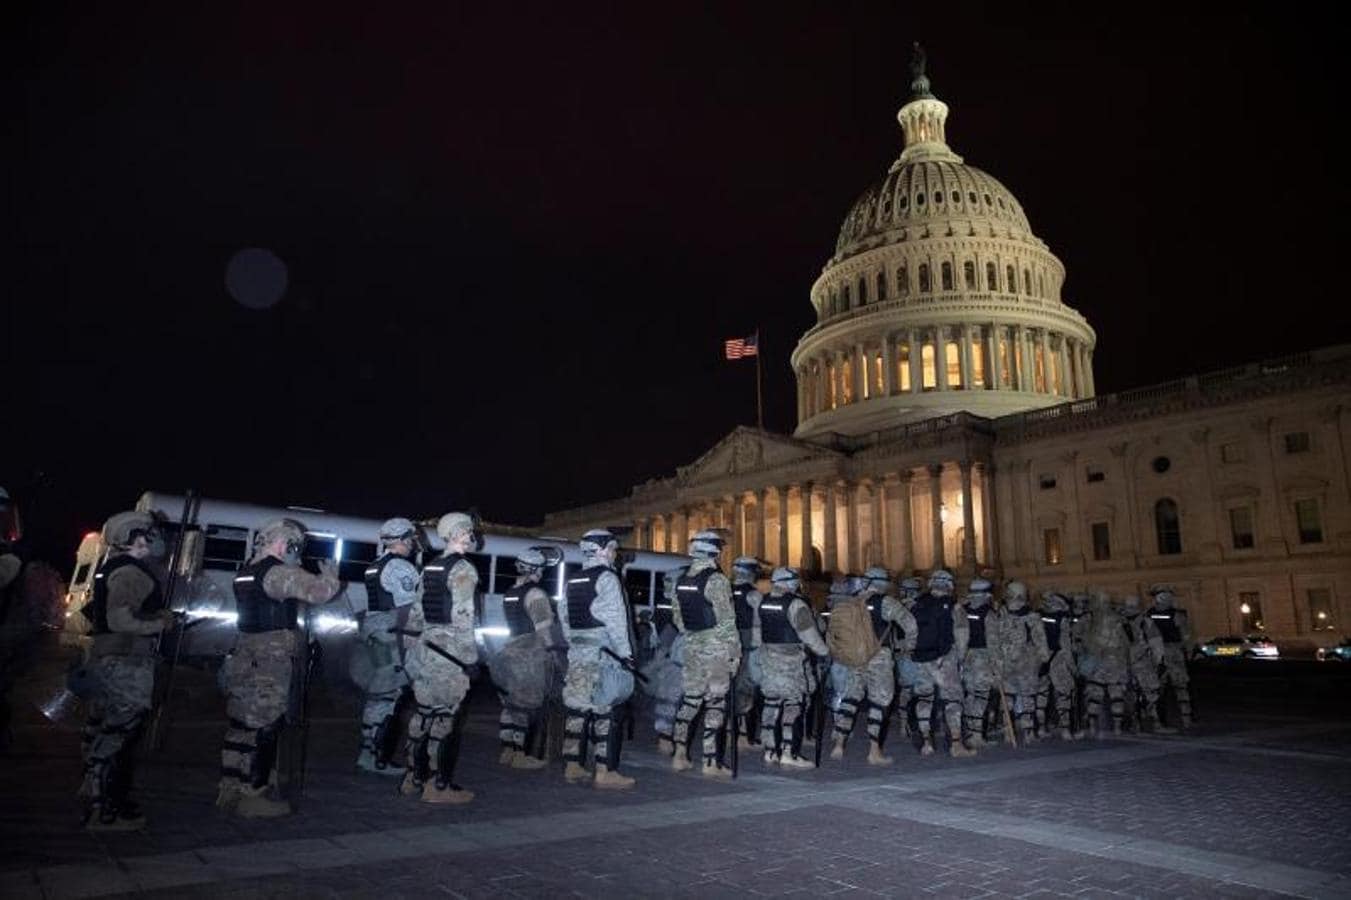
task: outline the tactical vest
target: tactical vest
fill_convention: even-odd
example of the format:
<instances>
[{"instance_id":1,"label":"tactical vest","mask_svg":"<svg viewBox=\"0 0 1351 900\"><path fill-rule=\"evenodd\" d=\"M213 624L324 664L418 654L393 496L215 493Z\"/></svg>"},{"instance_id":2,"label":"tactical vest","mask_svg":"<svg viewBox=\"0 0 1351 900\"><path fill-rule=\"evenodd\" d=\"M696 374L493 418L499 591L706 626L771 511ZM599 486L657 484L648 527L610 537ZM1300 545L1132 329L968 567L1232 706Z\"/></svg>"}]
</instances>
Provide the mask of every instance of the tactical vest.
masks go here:
<instances>
[{"instance_id":1,"label":"tactical vest","mask_svg":"<svg viewBox=\"0 0 1351 900\"><path fill-rule=\"evenodd\" d=\"M1171 609L1163 612L1156 607L1150 610L1149 616L1154 622L1160 633L1165 644L1177 644L1182 642L1182 634L1175 620L1177 609Z\"/></svg>"},{"instance_id":2,"label":"tactical vest","mask_svg":"<svg viewBox=\"0 0 1351 900\"><path fill-rule=\"evenodd\" d=\"M982 649L988 647L985 626L985 621L989 606L984 606L975 611L971 607L967 608L966 616L968 620L968 628L969 632L968 649Z\"/></svg>"},{"instance_id":3,"label":"tactical vest","mask_svg":"<svg viewBox=\"0 0 1351 900\"><path fill-rule=\"evenodd\" d=\"M875 634L879 641L885 642L886 632L891 624L883 618L884 597L880 596L874 596L868 600L866 605L869 612Z\"/></svg>"},{"instance_id":4,"label":"tactical vest","mask_svg":"<svg viewBox=\"0 0 1351 900\"><path fill-rule=\"evenodd\" d=\"M449 625L451 621L452 605L452 597L449 585L449 572L462 560L468 560L464 554L450 554L436 559L431 563L424 567L422 603L425 621L430 624Z\"/></svg>"},{"instance_id":5,"label":"tactical vest","mask_svg":"<svg viewBox=\"0 0 1351 900\"><path fill-rule=\"evenodd\" d=\"M395 608L395 599L392 593L383 587L381 579L385 567L394 559L404 557L398 557L393 554L385 554L365 570L364 579L367 591L368 600L367 609L372 612L389 612Z\"/></svg>"},{"instance_id":6,"label":"tactical vest","mask_svg":"<svg viewBox=\"0 0 1351 900\"><path fill-rule=\"evenodd\" d=\"M945 655L952 647L955 641L952 617L952 601L925 593L918 598L913 611L918 626L916 646L911 658L918 662L933 661Z\"/></svg>"},{"instance_id":7,"label":"tactical vest","mask_svg":"<svg viewBox=\"0 0 1351 900\"><path fill-rule=\"evenodd\" d=\"M695 632L711 629L717 624L715 611L705 592L706 586L711 577L719 571L711 566L692 576L686 575L680 577L677 583L677 601L680 606L682 622L687 632Z\"/></svg>"},{"instance_id":8,"label":"tactical vest","mask_svg":"<svg viewBox=\"0 0 1351 900\"><path fill-rule=\"evenodd\" d=\"M1031 625L1028 617L1032 612L1031 606L1025 606L1019 611L1010 610L1008 614L1019 617L1024 627L1024 642L1029 644L1032 640L1031 635Z\"/></svg>"},{"instance_id":9,"label":"tactical vest","mask_svg":"<svg viewBox=\"0 0 1351 900\"><path fill-rule=\"evenodd\" d=\"M1061 637L1063 621L1069 614L1060 612L1048 615L1044 613L1041 616L1049 650L1053 654L1059 651L1061 646Z\"/></svg>"},{"instance_id":10,"label":"tactical vest","mask_svg":"<svg viewBox=\"0 0 1351 900\"><path fill-rule=\"evenodd\" d=\"M591 607L597 596L597 583L602 574L615 571L602 563L587 569L568 579L567 594L568 624L570 629L576 630L605 628L605 624L594 617L591 612Z\"/></svg>"},{"instance_id":11,"label":"tactical vest","mask_svg":"<svg viewBox=\"0 0 1351 900\"><path fill-rule=\"evenodd\" d=\"M789 609L794 601L799 599L797 595L787 594L780 597L771 596L764 598L759 605L762 642L766 644L798 644L802 641L789 619Z\"/></svg>"},{"instance_id":12,"label":"tactical vest","mask_svg":"<svg viewBox=\"0 0 1351 900\"><path fill-rule=\"evenodd\" d=\"M296 627L298 620L298 605L296 599L276 600L265 593L263 586L265 576L276 566L284 564L272 555L259 562L243 567L233 581L237 612L237 627L240 632L249 634L291 629Z\"/></svg>"},{"instance_id":13,"label":"tactical vest","mask_svg":"<svg viewBox=\"0 0 1351 900\"><path fill-rule=\"evenodd\" d=\"M753 622L753 611L747 600L748 595L755 587L750 584L739 584L732 587L733 606L737 628L741 630L748 630L752 628Z\"/></svg>"},{"instance_id":14,"label":"tactical vest","mask_svg":"<svg viewBox=\"0 0 1351 900\"><path fill-rule=\"evenodd\" d=\"M164 598L158 581L150 569L139 560L129 555L122 554L111 558L100 567L94 577L93 599L81 610L81 614L91 623L91 634L98 635L112 633L107 618L108 590L108 580L115 571L129 565L139 569L149 577L154 586L151 592L143 601L140 608L140 615L148 616L165 608Z\"/></svg>"},{"instance_id":15,"label":"tactical vest","mask_svg":"<svg viewBox=\"0 0 1351 900\"><path fill-rule=\"evenodd\" d=\"M505 592L503 596L503 610L506 623L512 637L534 632L534 623L526 608L526 597L532 589L540 589L537 583L528 581Z\"/></svg>"}]
</instances>

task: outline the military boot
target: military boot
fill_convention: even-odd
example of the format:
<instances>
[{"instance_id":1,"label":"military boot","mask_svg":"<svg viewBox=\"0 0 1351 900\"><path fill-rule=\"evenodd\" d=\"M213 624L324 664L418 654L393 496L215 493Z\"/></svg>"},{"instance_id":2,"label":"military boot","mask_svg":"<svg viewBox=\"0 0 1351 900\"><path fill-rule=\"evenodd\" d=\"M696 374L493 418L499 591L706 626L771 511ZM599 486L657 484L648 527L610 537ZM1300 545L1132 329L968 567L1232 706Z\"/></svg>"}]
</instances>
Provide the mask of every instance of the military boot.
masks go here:
<instances>
[{"instance_id":1,"label":"military boot","mask_svg":"<svg viewBox=\"0 0 1351 900\"><path fill-rule=\"evenodd\" d=\"M1059 732L1059 736L1061 740L1067 742L1075 740L1076 736L1067 728L1061 728Z\"/></svg>"},{"instance_id":2,"label":"military boot","mask_svg":"<svg viewBox=\"0 0 1351 900\"><path fill-rule=\"evenodd\" d=\"M546 768L548 764L546 760L530 755L518 750L511 759L510 766L515 769L528 770L537 770Z\"/></svg>"},{"instance_id":3,"label":"military boot","mask_svg":"<svg viewBox=\"0 0 1351 900\"><path fill-rule=\"evenodd\" d=\"M831 759L836 760L843 760L845 753L845 747L846 739L841 736L836 736L830 754Z\"/></svg>"},{"instance_id":4,"label":"military boot","mask_svg":"<svg viewBox=\"0 0 1351 900\"><path fill-rule=\"evenodd\" d=\"M506 765L512 764L519 751L513 747L509 746L503 746L500 751L498 760L499 764Z\"/></svg>"},{"instance_id":5,"label":"military boot","mask_svg":"<svg viewBox=\"0 0 1351 900\"><path fill-rule=\"evenodd\" d=\"M219 784L217 796L215 802L216 807L227 812L233 811L240 797L242 786L239 781L233 779L223 780Z\"/></svg>"},{"instance_id":6,"label":"military boot","mask_svg":"<svg viewBox=\"0 0 1351 900\"><path fill-rule=\"evenodd\" d=\"M658 736L657 743L659 753L669 756L674 754L675 750L675 744L671 739L663 736Z\"/></svg>"},{"instance_id":7,"label":"military boot","mask_svg":"<svg viewBox=\"0 0 1351 900\"><path fill-rule=\"evenodd\" d=\"M466 804L474 800L474 793L452 785L439 786L434 782L430 782L424 785L421 797L422 802L437 804Z\"/></svg>"},{"instance_id":8,"label":"military boot","mask_svg":"<svg viewBox=\"0 0 1351 900\"><path fill-rule=\"evenodd\" d=\"M610 789L625 790L633 787L636 782L634 778L623 775L616 771L612 770L604 763L597 763L593 786L597 789Z\"/></svg>"},{"instance_id":9,"label":"military boot","mask_svg":"<svg viewBox=\"0 0 1351 900\"><path fill-rule=\"evenodd\" d=\"M883 754L880 743L873 740L870 744L870 749L867 757L867 761L870 765L881 766L891 765L894 761L892 757L886 756Z\"/></svg>"},{"instance_id":10,"label":"military boot","mask_svg":"<svg viewBox=\"0 0 1351 900\"><path fill-rule=\"evenodd\" d=\"M399 787L399 793L404 796L411 796L420 795L423 789L423 784L414 771L410 769L404 772L403 778Z\"/></svg>"},{"instance_id":11,"label":"military boot","mask_svg":"<svg viewBox=\"0 0 1351 900\"><path fill-rule=\"evenodd\" d=\"M779 761L782 767L789 769L811 769L815 768L814 762L799 756L790 753L783 756Z\"/></svg>"},{"instance_id":12,"label":"military boot","mask_svg":"<svg viewBox=\"0 0 1351 900\"><path fill-rule=\"evenodd\" d=\"M934 740L931 736L924 736L920 748L920 755L924 757L932 756L935 753Z\"/></svg>"},{"instance_id":13,"label":"military boot","mask_svg":"<svg viewBox=\"0 0 1351 900\"><path fill-rule=\"evenodd\" d=\"M590 776L589 772L584 765L576 761L568 761L566 765L564 774L565 780L571 783L577 782Z\"/></svg>"},{"instance_id":14,"label":"military boot","mask_svg":"<svg viewBox=\"0 0 1351 900\"><path fill-rule=\"evenodd\" d=\"M976 751L968 748L959 740L953 740L950 745L949 753L952 758L965 758L974 757L977 755Z\"/></svg>"},{"instance_id":15,"label":"military boot","mask_svg":"<svg viewBox=\"0 0 1351 900\"><path fill-rule=\"evenodd\" d=\"M983 736L978 732L973 732L967 739L967 745L974 750L977 750L986 746L986 742Z\"/></svg>"},{"instance_id":16,"label":"military boot","mask_svg":"<svg viewBox=\"0 0 1351 900\"><path fill-rule=\"evenodd\" d=\"M286 816L292 813L291 805L285 801L271 798L267 796L267 785L259 788L247 787L242 788L239 798L235 806L235 811L239 816L247 818L270 818Z\"/></svg>"},{"instance_id":17,"label":"military boot","mask_svg":"<svg viewBox=\"0 0 1351 900\"><path fill-rule=\"evenodd\" d=\"M402 776L403 768L391 766L381 760L370 750L362 750L359 755L357 763L357 770L366 773L393 776Z\"/></svg>"},{"instance_id":18,"label":"military boot","mask_svg":"<svg viewBox=\"0 0 1351 900\"><path fill-rule=\"evenodd\" d=\"M737 745L740 750L751 750L755 745L749 736L745 734L738 735Z\"/></svg>"},{"instance_id":19,"label":"military boot","mask_svg":"<svg viewBox=\"0 0 1351 900\"><path fill-rule=\"evenodd\" d=\"M90 831L121 832L142 830L146 824L146 818L135 808L118 808L109 804L105 810L104 804L95 802L91 807L84 827Z\"/></svg>"},{"instance_id":20,"label":"military boot","mask_svg":"<svg viewBox=\"0 0 1351 900\"><path fill-rule=\"evenodd\" d=\"M763 761L766 766L778 764L780 762L780 758L772 750L766 749L763 754Z\"/></svg>"},{"instance_id":21,"label":"military boot","mask_svg":"<svg viewBox=\"0 0 1351 900\"><path fill-rule=\"evenodd\" d=\"M705 760L702 770L702 774L706 777L722 779L731 777L731 770L722 766L715 760Z\"/></svg>"},{"instance_id":22,"label":"military boot","mask_svg":"<svg viewBox=\"0 0 1351 900\"><path fill-rule=\"evenodd\" d=\"M681 745L675 744L675 752L672 758L672 770L678 772L689 771L693 766Z\"/></svg>"}]
</instances>

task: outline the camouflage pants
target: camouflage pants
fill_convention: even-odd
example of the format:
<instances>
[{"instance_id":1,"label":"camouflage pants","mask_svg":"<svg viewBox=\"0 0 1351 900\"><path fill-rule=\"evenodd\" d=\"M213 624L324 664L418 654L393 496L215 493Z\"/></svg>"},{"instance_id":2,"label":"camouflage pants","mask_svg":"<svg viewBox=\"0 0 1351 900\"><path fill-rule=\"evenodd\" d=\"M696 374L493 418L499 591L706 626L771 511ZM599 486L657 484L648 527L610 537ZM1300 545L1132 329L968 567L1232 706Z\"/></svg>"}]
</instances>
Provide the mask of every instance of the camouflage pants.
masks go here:
<instances>
[{"instance_id":1,"label":"camouflage pants","mask_svg":"<svg viewBox=\"0 0 1351 900\"><path fill-rule=\"evenodd\" d=\"M1071 729L1071 711L1075 686L1075 675L1071 651L1065 647L1054 653L1049 662L1044 665L1038 679L1037 705L1038 709L1038 727L1043 730L1048 729L1050 705L1054 698L1058 726L1063 730Z\"/></svg>"},{"instance_id":2,"label":"camouflage pants","mask_svg":"<svg viewBox=\"0 0 1351 900\"><path fill-rule=\"evenodd\" d=\"M802 713L805 696L810 693L806 652L800 644L764 645L759 651L761 686L764 702L760 725L762 746L777 756L783 756L785 740L795 740L797 723ZM793 746L792 753L800 748Z\"/></svg>"},{"instance_id":3,"label":"camouflage pants","mask_svg":"<svg viewBox=\"0 0 1351 900\"><path fill-rule=\"evenodd\" d=\"M87 666L98 688L90 704L82 744L84 779L79 794L93 802L116 808L126 806L132 785L136 749L148 719L152 704L156 661L151 655L118 655L91 658Z\"/></svg>"},{"instance_id":4,"label":"camouflage pants","mask_svg":"<svg viewBox=\"0 0 1351 900\"><path fill-rule=\"evenodd\" d=\"M618 766L623 731L614 720L614 708L623 703L633 694L634 680L617 661L601 650L599 645L578 643L574 638L568 650L568 668L563 691L565 714L563 757L565 761L580 764L591 758L613 770Z\"/></svg>"},{"instance_id":5,"label":"camouflage pants","mask_svg":"<svg viewBox=\"0 0 1351 900\"><path fill-rule=\"evenodd\" d=\"M961 741L962 709L961 705L962 689L958 661L953 652L934 660L916 662L916 676L915 691L917 699L916 710L921 735L927 739L931 732L931 716L936 702L945 720L950 738L954 741Z\"/></svg>"},{"instance_id":6,"label":"camouflage pants","mask_svg":"<svg viewBox=\"0 0 1351 900\"><path fill-rule=\"evenodd\" d=\"M1029 653L1022 653L1009 660L1004 671L1004 687L1010 707L1010 714L1018 731L1026 733L1035 732L1035 717L1040 661Z\"/></svg>"},{"instance_id":7,"label":"camouflage pants","mask_svg":"<svg viewBox=\"0 0 1351 900\"><path fill-rule=\"evenodd\" d=\"M747 723L756 701L758 679L760 674L759 650L749 650L749 632L743 633L741 660L734 680L736 712L743 723ZM748 728L743 726L741 734L749 734Z\"/></svg>"},{"instance_id":8,"label":"camouflage pants","mask_svg":"<svg viewBox=\"0 0 1351 900\"><path fill-rule=\"evenodd\" d=\"M1085 694L1086 700L1086 717L1096 722L1096 727L1101 728L1105 723L1103 704L1107 702L1111 718L1115 725L1120 725L1124 712L1124 698L1127 679L1127 669L1124 659L1120 661L1099 660L1092 670L1086 673L1087 681Z\"/></svg>"},{"instance_id":9,"label":"camouflage pants","mask_svg":"<svg viewBox=\"0 0 1351 900\"><path fill-rule=\"evenodd\" d=\"M1183 724L1190 724L1192 713L1189 689L1189 679L1183 647L1180 643L1174 644L1165 643L1164 663L1166 667L1163 679L1163 685L1171 684L1178 704Z\"/></svg>"},{"instance_id":10,"label":"camouflage pants","mask_svg":"<svg viewBox=\"0 0 1351 900\"><path fill-rule=\"evenodd\" d=\"M911 660L908 655L897 653L895 657L896 683L896 713L899 718L903 735L910 735L909 715L911 703L915 696L915 688L918 664Z\"/></svg>"},{"instance_id":11,"label":"camouflage pants","mask_svg":"<svg viewBox=\"0 0 1351 900\"><path fill-rule=\"evenodd\" d=\"M1159 677L1154 659L1146 652L1132 653L1128 668L1128 682L1129 694L1135 701L1135 705L1142 708L1144 719L1154 719L1157 714L1157 703L1160 691Z\"/></svg>"},{"instance_id":12,"label":"camouflage pants","mask_svg":"<svg viewBox=\"0 0 1351 900\"><path fill-rule=\"evenodd\" d=\"M246 784L259 789L267 784L276 761L279 737L289 708L295 656L299 642L299 633L290 629L252 634L240 634L233 651L226 659L222 674L226 692L228 724L222 749L222 782L224 786Z\"/></svg>"},{"instance_id":13,"label":"camouflage pants","mask_svg":"<svg viewBox=\"0 0 1351 900\"><path fill-rule=\"evenodd\" d=\"M674 722L680 702L682 681L681 664L670 654L659 653L655 659L644 668L644 674L648 680L644 689L652 699L653 705L654 730L658 736L669 740L673 739Z\"/></svg>"},{"instance_id":14,"label":"camouflage pants","mask_svg":"<svg viewBox=\"0 0 1351 900\"><path fill-rule=\"evenodd\" d=\"M990 696L994 683L993 667L988 648L970 648L963 661L961 678L963 691L962 716L967 734L985 737L986 719L990 704Z\"/></svg>"},{"instance_id":15,"label":"camouflage pants","mask_svg":"<svg viewBox=\"0 0 1351 900\"><path fill-rule=\"evenodd\" d=\"M706 639L696 634L688 636L685 648L681 704L676 717L673 736L679 753L685 752L690 742L690 727L702 707L704 711L702 749L705 765L713 763L717 760L718 739L725 723L727 698L739 657L731 660L729 650L718 638L710 636Z\"/></svg>"},{"instance_id":16,"label":"camouflage pants","mask_svg":"<svg viewBox=\"0 0 1351 900\"><path fill-rule=\"evenodd\" d=\"M853 729L860 707L866 709L867 729L870 740L880 742L884 719L895 693L895 683L892 651L884 646L862 667L857 668L845 667L847 675L842 692L836 700L835 711L835 734L837 738L847 738Z\"/></svg>"},{"instance_id":17,"label":"camouflage pants","mask_svg":"<svg viewBox=\"0 0 1351 900\"><path fill-rule=\"evenodd\" d=\"M553 684L553 655L539 635L531 633L511 638L492 660L491 669L494 684L498 689L502 708L499 719L499 739L502 747L523 752L527 749L529 732L537 725Z\"/></svg>"},{"instance_id":18,"label":"camouflage pants","mask_svg":"<svg viewBox=\"0 0 1351 900\"><path fill-rule=\"evenodd\" d=\"M418 785L432 779L439 790L451 786L458 748L458 735L454 734L457 717L471 683L463 668L429 648L425 643L429 640L446 650L450 643L441 632L424 631L422 638L409 651L409 667L415 674L412 685L416 708L409 722L405 754L407 767Z\"/></svg>"},{"instance_id":19,"label":"camouflage pants","mask_svg":"<svg viewBox=\"0 0 1351 900\"><path fill-rule=\"evenodd\" d=\"M389 764L395 744L394 736L389 733L394 726L394 717L399 701L411 687L406 670L400 663L397 643L382 636L370 635L365 638L364 649L370 660L372 670L369 681L365 685L365 697L361 719L361 753L372 753L378 767L384 768Z\"/></svg>"}]
</instances>

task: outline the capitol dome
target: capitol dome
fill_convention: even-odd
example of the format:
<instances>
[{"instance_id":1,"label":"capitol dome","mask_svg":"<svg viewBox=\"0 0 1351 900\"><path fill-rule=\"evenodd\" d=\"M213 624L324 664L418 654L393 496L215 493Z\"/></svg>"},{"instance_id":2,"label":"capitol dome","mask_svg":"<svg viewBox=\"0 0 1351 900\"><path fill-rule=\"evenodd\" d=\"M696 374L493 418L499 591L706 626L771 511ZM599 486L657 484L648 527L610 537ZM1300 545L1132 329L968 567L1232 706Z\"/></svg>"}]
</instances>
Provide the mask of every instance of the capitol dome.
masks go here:
<instances>
[{"instance_id":1,"label":"capitol dome","mask_svg":"<svg viewBox=\"0 0 1351 900\"><path fill-rule=\"evenodd\" d=\"M810 291L818 322L801 338L791 360L798 383L798 438L835 433L858 434L960 411L992 417L1093 396L1092 353L1097 337L1082 315L1062 301L1065 267L1033 232L1021 204L1003 184L983 170L967 165L946 143L947 105L931 94L922 52L917 47L910 98L897 114L905 136L904 150L885 176L856 201L841 226L834 253Z\"/></svg>"}]
</instances>

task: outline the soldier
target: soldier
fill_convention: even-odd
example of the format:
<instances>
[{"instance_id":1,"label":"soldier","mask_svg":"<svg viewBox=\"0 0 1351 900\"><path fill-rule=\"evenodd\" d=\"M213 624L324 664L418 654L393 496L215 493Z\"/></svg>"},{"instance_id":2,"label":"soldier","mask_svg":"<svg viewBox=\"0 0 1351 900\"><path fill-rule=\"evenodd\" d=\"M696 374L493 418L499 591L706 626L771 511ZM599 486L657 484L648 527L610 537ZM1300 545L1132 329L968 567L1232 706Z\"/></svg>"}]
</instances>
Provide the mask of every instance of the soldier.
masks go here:
<instances>
[{"instance_id":1,"label":"soldier","mask_svg":"<svg viewBox=\"0 0 1351 900\"><path fill-rule=\"evenodd\" d=\"M96 573L92 600L80 611L89 620L91 640L85 666L93 687L84 747L84 781L80 793L88 802L85 824L89 830L133 830L143 828L146 820L130 797L136 758L136 749L152 710L158 637L174 623L151 562L162 558L166 549L155 518L148 513L126 512L113 515L104 526L103 539L111 553Z\"/></svg>"},{"instance_id":2,"label":"soldier","mask_svg":"<svg viewBox=\"0 0 1351 900\"><path fill-rule=\"evenodd\" d=\"M568 580L566 604L560 607L563 630L569 645L567 674L563 694L566 715L564 744L565 780L578 783L589 775L585 763L589 743L595 759L594 787L598 789L629 789L636 781L618 772L623 730L615 720L614 709L632 696L635 646L631 629L632 617L630 605L615 567L619 544L612 533L604 529L594 529L583 535L578 545L584 557L584 569Z\"/></svg>"},{"instance_id":3,"label":"soldier","mask_svg":"<svg viewBox=\"0 0 1351 900\"><path fill-rule=\"evenodd\" d=\"M686 634L681 705L675 722L673 770L684 771L693 767L689 757L690 727L700 708L704 709L703 736L703 775L711 777L729 777L732 771L720 764L718 756L719 741L724 727L729 688L740 664L741 652L729 581L718 568L717 559L724 546L723 538L716 531L706 530L695 534L689 546L689 555L694 558L687 573L678 580L673 615L677 628Z\"/></svg>"},{"instance_id":4,"label":"soldier","mask_svg":"<svg viewBox=\"0 0 1351 900\"><path fill-rule=\"evenodd\" d=\"M361 725L361 743L357 764L358 770L402 777L404 767L392 763L397 746L396 707L412 687L406 669L407 650L413 636L422 629L418 601L421 577L413 558L419 547L417 528L407 518L392 518L381 526L378 536L381 554L364 572L367 600L366 610L360 616L359 634L370 662L370 677L364 686L365 696Z\"/></svg>"},{"instance_id":5,"label":"soldier","mask_svg":"<svg viewBox=\"0 0 1351 900\"><path fill-rule=\"evenodd\" d=\"M913 612L916 621L917 637L912 657L918 665L916 672L917 718L923 742L920 754L927 756L934 754L936 738L931 743L931 719L933 704L937 702L948 729L951 756L960 758L975 755L962 742L961 679L959 665L967 650L968 620L958 605L953 602L954 582L951 573L940 569L930 575L927 591L917 598Z\"/></svg>"},{"instance_id":6,"label":"soldier","mask_svg":"<svg viewBox=\"0 0 1351 900\"><path fill-rule=\"evenodd\" d=\"M299 522L286 518L263 524L256 532L253 557L239 572L232 583L237 607L237 640L223 667L228 723L222 750L222 774L216 806L246 817L272 817L291 813L288 802L266 796L276 761L280 736L293 702L293 678L297 664L309 650L299 627L298 604L317 605L330 601L341 590L336 561L320 560L318 577L300 567L305 530Z\"/></svg>"},{"instance_id":7,"label":"soldier","mask_svg":"<svg viewBox=\"0 0 1351 900\"><path fill-rule=\"evenodd\" d=\"M735 680L735 699L741 745L748 748L757 740L757 730L754 712L756 706L758 658L752 639L754 608L763 600L755 585L762 568L761 561L753 557L739 557L732 563L732 593L734 614L741 644L741 657Z\"/></svg>"},{"instance_id":8,"label":"soldier","mask_svg":"<svg viewBox=\"0 0 1351 900\"><path fill-rule=\"evenodd\" d=\"M1129 595L1123 598L1121 612L1128 641L1128 684L1135 709L1140 711L1139 726L1141 730L1147 722L1155 733L1175 733L1175 729L1163 726L1159 719L1157 706L1160 690L1160 679L1166 672L1164 644L1158 630L1149 616L1143 614L1139 596Z\"/></svg>"},{"instance_id":9,"label":"soldier","mask_svg":"<svg viewBox=\"0 0 1351 900\"><path fill-rule=\"evenodd\" d=\"M408 724L405 771L399 792L406 796L419 795L423 802L439 804L463 804L472 801L474 794L454 783L453 776L459 745L456 722L478 660L474 631L478 572L466 552L482 548L482 538L471 515L452 511L439 518L436 530L446 545L442 554L424 567L421 603L424 623L420 636L410 649L407 660L417 707Z\"/></svg>"},{"instance_id":10,"label":"soldier","mask_svg":"<svg viewBox=\"0 0 1351 900\"><path fill-rule=\"evenodd\" d=\"M1175 608L1175 594L1167 587L1157 586L1151 591L1154 603L1148 614L1159 631L1163 641L1165 670L1162 679L1161 688L1171 684L1179 708L1182 729L1192 725L1192 716L1187 659L1195 649L1186 610Z\"/></svg>"},{"instance_id":11,"label":"soldier","mask_svg":"<svg viewBox=\"0 0 1351 900\"><path fill-rule=\"evenodd\" d=\"M520 769L540 769L546 767L542 711L554 684L555 676L551 637L554 623L553 607L549 595L541 585L544 570L561 562L562 554L554 546L529 547L514 562L518 573L515 584L503 594L503 612L510 636L491 664L491 675L501 694L500 735L501 751L498 762Z\"/></svg>"},{"instance_id":12,"label":"soldier","mask_svg":"<svg viewBox=\"0 0 1351 900\"><path fill-rule=\"evenodd\" d=\"M870 741L867 762L873 765L889 765L894 761L882 753L883 725L895 692L892 626L898 623L909 626L911 633L915 630L914 619L898 600L890 595L892 587L889 573L881 567L871 567L862 578L856 579L857 602L863 606L878 648L863 666L850 667L842 695L837 702L834 745L831 754L832 759L843 759L846 741L853 728L860 707L866 709L867 729ZM831 623L835 626L841 608L837 606Z\"/></svg>"},{"instance_id":13,"label":"soldier","mask_svg":"<svg viewBox=\"0 0 1351 900\"><path fill-rule=\"evenodd\" d=\"M960 613L966 620L969 633L966 652L962 659L961 678L963 691L962 712L968 748L978 749L986 745L985 733L990 706L990 694L1000 662L998 656L1001 647L995 637L998 614L992 607L992 583L983 577L972 580L960 606Z\"/></svg>"},{"instance_id":14,"label":"soldier","mask_svg":"<svg viewBox=\"0 0 1351 900\"><path fill-rule=\"evenodd\" d=\"M653 698L654 729L659 751L668 757L675 752L673 735L675 719L680 705L684 646L685 638L671 623L666 623L658 633L658 646L651 661L644 668L644 674L647 679L646 688ZM680 567L663 573L663 596L669 602L675 597L677 580L686 570Z\"/></svg>"},{"instance_id":15,"label":"soldier","mask_svg":"<svg viewBox=\"0 0 1351 900\"><path fill-rule=\"evenodd\" d=\"M1041 666L1051 658L1042 624L1028 603L1028 592L1025 583L1014 581L1007 584L1004 591L1004 609L1000 612L997 622L999 651L997 657L1005 695L1001 700L1010 704L1009 710L1020 741L1025 744L1035 740L1035 715L1038 674Z\"/></svg>"},{"instance_id":16,"label":"soldier","mask_svg":"<svg viewBox=\"0 0 1351 900\"><path fill-rule=\"evenodd\" d=\"M906 612L911 613L909 626L897 626L896 633L895 663L897 684L896 703L896 714L899 719L902 737L909 737L911 733L910 721L917 667L912 658L916 637L913 614L913 610L916 599L922 591L922 581L912 576L901 580L899 587L899 599Z\"/></svg>"},{"instance_id":17,"label":"soldier","mask_svg":"<svg viewBox=\"0 0 1351 900\"><path fill-rule=\"evenodd\" d=\"M1091 599L1088 614L1080 623L1082 651L1078 656L1079 671L1086 678L1086 716L1093 721L1092 734L1096 739L1102 735L1109 711L1113 734L1120 734L1125 684L1127 675L1126 639L1121 617L1112 607L1108 593L1099 590ZM1104 700L1109 704L1109 709L1104 711Z\"/></svg>"},{"instance_id":18,"label":"soldier","mask_svg":"<svg viewBox=\"0 0 1351 900\"><path fill-rule=\"evenodd\" d=\"M1049 714L1053 694L1059 734L1062 740L1070 740L1082 736L1072 731L1071 713L1075 692L1075 666L1071 644L1069 603L1062 594L1052 592L1042 595L1041 618L1048 648L1051 658L1040 667L1038 683L1038 729L1042 736L1050 735Z\"/></svg>"},{"instance_id":19,"label":"soldier","mask_svg":"<svg viewBox=\"0 0 1351 900\"><path fill-rule=\"evenodd\" d=\"M800 579L796 571L779 566L771 575L771 594L758 604L753 626L755 643L758 647L764 705L761 721L761 740L766 765L779 764L789 768L812 768L814 763L801 757L802 732L800 723L805 697L811 692L808 677L810 664L804 647L818 658L826 658L828 651L815 622L810 606L800 594Z\"/></svg>"}]
</instances>

